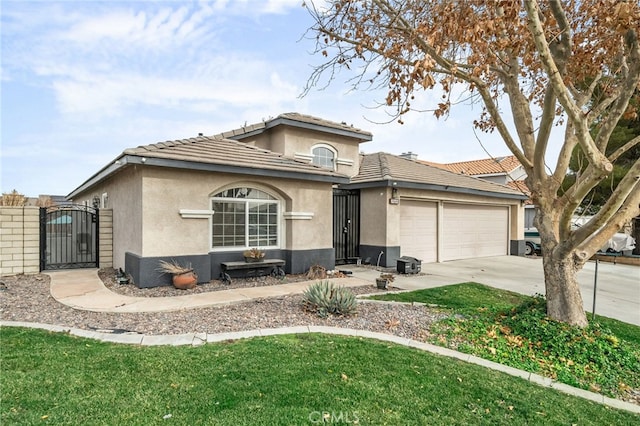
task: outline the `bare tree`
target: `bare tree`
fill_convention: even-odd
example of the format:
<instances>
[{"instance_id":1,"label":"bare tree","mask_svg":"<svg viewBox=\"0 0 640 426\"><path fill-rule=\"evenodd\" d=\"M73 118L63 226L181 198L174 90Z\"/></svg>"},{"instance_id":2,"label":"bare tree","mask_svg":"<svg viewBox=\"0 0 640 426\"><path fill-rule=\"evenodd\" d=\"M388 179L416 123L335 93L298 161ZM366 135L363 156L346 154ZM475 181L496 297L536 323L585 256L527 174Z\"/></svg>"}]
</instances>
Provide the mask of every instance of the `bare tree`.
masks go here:
<instances>
[{"instance_id":1,"label":"bare tree","mask_svg":"<svg viewBox=\"0 0 640 426\"><path fill-rule=\"evenodd\" d=\"M607 201L588 223L578 229L571 229L571 218L585 196L612 171L613 165L621 155L640 143L640 137L635 137L611 153L606 151L611 133L621 118L638 115L630 100L638 96L640 85L640 49L638 39L640 8L636 0L551 0L543 2L532 0L370 0L360 1L338 0L317 5L312 1L304 4L316 23L308 31L316 40L316 53L326 59L311 73L306 90L332 83L338 72L348 69L351 74L349 82L356 90L366 86L387 88L386 104L401 123L402 115L412 110L411 104L420 91L439 89L443 94L442 101L432 108L437 117L448 114L455 103L451 96L454 85L464 85L468 95L483 105L482 112L473 125L484 131L498 131L507 146L525 168L532 199L538 208L536 224L541 236L548 314L551 318L580 326L588 324L576 275L590 257L629 219L640 214L640 159L635 161ZM589 164L570 187L561 190L573 149L579 145ZM564 140L553 170L545 164L552 127L564 124ZM506 102L512 115L515 133L510 132L500 108L500 102Z\"/></svg>"},{"instance_id":2,"label":"bare tree","mask_svg":"<svg viewBox=\"0 0 640 426\"><path fill-rule=\"evenodd\" d=\"M0 206L26 206L27 199L24 195L19 193L15 189L9 193L3 193L0 197Z\"/></svg>"}]
</instances>

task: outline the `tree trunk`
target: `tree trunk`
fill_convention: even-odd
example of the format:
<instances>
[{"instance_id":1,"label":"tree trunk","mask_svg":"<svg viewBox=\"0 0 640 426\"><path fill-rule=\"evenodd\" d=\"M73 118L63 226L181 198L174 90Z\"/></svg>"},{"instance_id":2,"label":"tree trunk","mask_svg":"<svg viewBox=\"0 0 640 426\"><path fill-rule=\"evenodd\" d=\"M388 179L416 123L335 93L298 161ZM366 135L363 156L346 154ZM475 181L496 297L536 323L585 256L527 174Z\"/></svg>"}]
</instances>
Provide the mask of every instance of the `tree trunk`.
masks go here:
<instances>
[{"instance_id":1,"label":"tree trunk","mask_svg":"<svg viewBox=\"0 0 640 426\"><path fill-rule=\"evenodd\" d=\"M584 327L588 325L587 318L584 309L580 290L576 275L581 268L573 258L573 252L569 252L567 256L554 256L554 250L545 253L543 248L543 261L547 307L547 314L551 319L568 323L575 326Z\"/></svg>"}]
</instances>

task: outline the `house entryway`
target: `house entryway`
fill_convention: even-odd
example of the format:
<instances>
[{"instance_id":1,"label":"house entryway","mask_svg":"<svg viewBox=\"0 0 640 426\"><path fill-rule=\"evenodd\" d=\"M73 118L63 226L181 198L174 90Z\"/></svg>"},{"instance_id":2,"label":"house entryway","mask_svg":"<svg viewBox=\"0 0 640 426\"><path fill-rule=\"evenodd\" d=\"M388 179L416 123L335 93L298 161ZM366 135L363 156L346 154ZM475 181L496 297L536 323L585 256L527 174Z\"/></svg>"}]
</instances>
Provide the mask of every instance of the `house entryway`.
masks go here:
<instances>
[{"instance_id":1,"label":"house entryway","mask_svg":"<svg viewBox=\"0 0 640 426\"><path fill-rule=\"evenodd\" d=\"M335 252L335 264L355 263L359 256L360 232L360 195L359 190L334 189L333 194L333 244Z\"/></svg>"},{"instance_id":2,"label":"house entryway","mask_svg":"<svg viewBox=\"0 0 640 426\"><path fill-rule=\"evenodd\" d=\"M52 270L82 268L95 268L99 266L99 217L97 209L83 205L63 205L65 206L44 207L40 209L40 270Z\"/></svg>"}]
</instances>

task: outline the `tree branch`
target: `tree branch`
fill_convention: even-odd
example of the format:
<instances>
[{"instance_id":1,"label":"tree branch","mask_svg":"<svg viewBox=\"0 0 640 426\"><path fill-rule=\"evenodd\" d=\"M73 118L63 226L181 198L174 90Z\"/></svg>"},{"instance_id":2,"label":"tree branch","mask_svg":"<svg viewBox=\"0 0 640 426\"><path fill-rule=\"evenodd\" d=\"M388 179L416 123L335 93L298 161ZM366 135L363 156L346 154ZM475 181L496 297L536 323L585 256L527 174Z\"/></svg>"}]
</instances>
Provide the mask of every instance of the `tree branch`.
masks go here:
<instances>
[{"instance_id":1,"label":"tree branch","mask_svg":"<svg viewBox=\"0 0 640 426\"><path fill-rule=\"evenodd\" d=\"M563 106L570 120L574 122L578 142L582 147L585 154L599 174L603 175L611 171L613 167L601 151L599 151L589 133L586 120L583 113L570 98L567 88L563 81L561 73L551 54L539 16L539 9L536 0L525 0L524 2L528 18L528 25L536 46L540 55L540 59L546 71L547 75L560 104Z\"/></svg>"}]
</instances>

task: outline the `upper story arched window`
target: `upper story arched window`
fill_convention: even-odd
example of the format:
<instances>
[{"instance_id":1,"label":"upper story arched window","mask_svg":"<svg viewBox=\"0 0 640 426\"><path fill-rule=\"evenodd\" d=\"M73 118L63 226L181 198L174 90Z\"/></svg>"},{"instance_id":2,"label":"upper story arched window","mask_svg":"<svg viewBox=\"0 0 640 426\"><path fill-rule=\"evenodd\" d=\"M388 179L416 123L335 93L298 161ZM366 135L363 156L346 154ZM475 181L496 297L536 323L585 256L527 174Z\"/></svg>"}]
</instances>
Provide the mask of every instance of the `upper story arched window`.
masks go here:
<instances>
[{"instance_id":1,"label":"upper story arched window","mask_svg":"<svg viewBox=\"0 0 640 426\"><path fill-rule=\"evenodd\" d=\"M337 154L335 150L331 147L327 145L319 145L312 148L312 163L315 165L333 170L335 170L336 158Z\"/></svg>"},{"instance_id":2,"label":"upper story arched window","mask_svg":"<svg viewBox=\"0 0 640 426\"><path fill-rule=\"evenodd\" d=\"M213 249L227 248L244 249L252 247L269 248L277 248L279 244L279 229L280 201L266 192L255 188L247 187L236 187L219 192L211 198L211 207L214 212L212 219L212 236L211 243Z\"/></svg>"}]
</instances>

